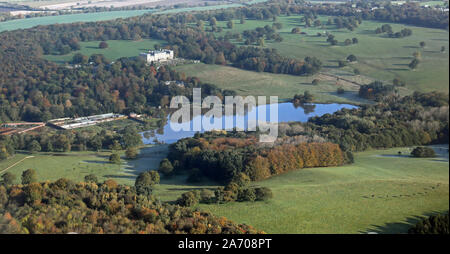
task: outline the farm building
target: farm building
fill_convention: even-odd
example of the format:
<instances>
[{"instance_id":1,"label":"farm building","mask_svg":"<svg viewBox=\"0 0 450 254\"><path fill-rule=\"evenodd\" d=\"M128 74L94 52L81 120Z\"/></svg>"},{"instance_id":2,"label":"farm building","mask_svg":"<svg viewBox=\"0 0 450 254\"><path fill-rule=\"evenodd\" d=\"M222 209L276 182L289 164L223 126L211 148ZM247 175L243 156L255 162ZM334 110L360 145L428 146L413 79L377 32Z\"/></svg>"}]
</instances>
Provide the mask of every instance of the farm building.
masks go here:
<instances>
[{"instance_id":1,"label":"farm building","mask_svg":"<svg viewBox=\"0 0 450 254\"><path fill-rule=\"evenodd\" d=\"M69 130L67 129L72 129L90 126L105 122L106 122L123 119L127 118L127 116L119 114L109 113L105 114L89 116L71 119L64 118L60 119L55 119L48 122L49 125L57 128L64 129Z\"/></svg>"}]
</instances>

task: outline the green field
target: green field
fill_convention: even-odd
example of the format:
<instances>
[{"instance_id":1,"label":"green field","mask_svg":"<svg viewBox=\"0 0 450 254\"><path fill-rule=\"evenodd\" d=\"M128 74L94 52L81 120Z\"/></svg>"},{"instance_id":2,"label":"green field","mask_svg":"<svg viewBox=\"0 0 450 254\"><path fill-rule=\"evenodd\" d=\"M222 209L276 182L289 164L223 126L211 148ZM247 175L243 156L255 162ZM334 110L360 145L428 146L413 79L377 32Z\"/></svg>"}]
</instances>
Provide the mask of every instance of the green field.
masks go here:
<instances>
[{"instance_id":1,"label":"green field","mask_svg":"<svg viewBox=\"0 0 450 254\"><path fill-rule=\"evenodd\" d=\"M218 85L223 88L232 88L242 95L263 93L265 95L277 95L283 98L291 98L293 94L309 90L315 94L318 102L344 102L361 103L355 92L359 89L358 85L342 81L338 82L334 79L324 75L334 75L361 84L367 84L374 80L380 80L390 84L394 78L399 78L407 83L406 88L399 88L401 94L405 95L417 91L427 92L436 90L448 93L449 52L448 31L437 29L424 28L391 23L394 32L399 31L404 28L410 28L413 32L412 36L401 38L389 38L385 35L375 34L373 30L385 23L370 21L365 21L353 32L346 29L337 29L333 26L312 27L306 28L300 20L302 16L296 16L280 16L277 22L283 23L283 28L279 31L284 39L281 43L266 41L266 47L275 48L280 54L290 57L301 59L307 56L314 56L322 60L324 68L319 74L309 77L301 77L251 72L223 66L199 65L189 65L176 67L179 71L183 71L189 76L197 76L203 81ZM155 43L165 44L157 40L125 41L118 41L108 41L110 47L106 49L98 49L98 41L81 43L82 48L79 52L85 55L90 55L96 53L104 54L108 59L113 60L120 57L135 56L140 52L146 49L152 49ZM254 28L272 24L272 21L246 20L245 24L239 24L239 20L234 20L235 24L233 30L226 28L226 22L217 22L224 30L216 36L224 36L227 32L238 33ZM359 61L344 68L337 68L337 61L343 60L350 54L356 55ZM412 59L415 51L421 52L421 62L417 70L410 70L407 66ZM317 37L318 32L323 33L328 32L334 34L340 43L336 46L330 46L326 41L326 36ZM49 60L61 63L70 61L74 53L62 56L44 56ZM359 44L344 46L343 41L354 37L358 38ZM300 27L305 34L291 34L290 30L295 27ZM349 92L343 95L336 95L336 89L341 86ZM321 85L314 87L310 85L311 81L316 78L322 80ZM318 18L325 24L329 17L322 16ZM421 40L427 44L423 49L418 46ZM362 75L353 74L354 69L358 69ZM445 53L440 52L442 45L446 49ZM242 42L232 41L241 46ZM208 25L204 27L209 30Z\"/></svg>"},{"instance_id":2,"label":"green field","mask_svg":"<svg viewBox=\"0 0 450 254\"><path fill-rule=\"evenodd\" d=\"M448 211L449 205L449 174L448 153L445 152L444 158L424 159L418 159L405 156L397 156L398 150L406 154L411 151L405 148L382 150L357 153L355 164L339 167L303 169L282 175L257 183L259 185L271 188L275 197L267 202L243 203L238 202L219 205L200 205L199 208L210 211L214 214L226 217L236 222L248 224L269 233L365 233L369 232L386 233L405 233L410 226L423 216L438 212Z\"/></svg>"},{"instance_id":3,"label":"green field","mask_svg":"<svg viewBox=\"0 0 450 254\"><path fill-rule=\"evenodd\" d=\"M364 233L368 232L389 233L403 233L421 217L437 212L447 211L449 206L449 174L448 153L442 149L436 149L441 157L430 159L418 159L407 156L412 148L395 148L397 149L379 150L357 153L354 164L340 167L302 169L281 175L254 184L271 188L275 197L267 202L241 202L213 205L199 205L198 208L209 211L217 215L226 217L236 222L249 224L268 233ZM162 146L147 146L141 149L138 159L129 161L122 159L122 165L115 165L108 162L109 151L95 152L74 152L62 154L38 153L7 170L17 176L16 182L19 183L21 173L28 168L36 169L39 181L54 180L64 177L81 182L86 174L96 174L100 181L111 179L123 184L133 185L137 174L145 170L156 169L160 160L167 155L167 145ZM183 192L204 188L215 188L218 184L211 182L205 182L200 185L186 184L186 176L176 176L170 179L162 178L154 193L163 201L175 201ZM10 159L0 162L1 171L30 154L20 153ZM398 156L397 151L402 151L403 156Z\"/></svg>"},{"instance_id":4,"label":"green field","mask_svg":"<svg viewBox=\"0 0 450 254\"><path fill-rule=\"evenodd\" d=\"M53 181L63 177L78 182L83 181L85 176L89 174L95 174L100 182L109 179L113 179L121 184L134 185L135 178L140 172L148 170L156 170L159 166L159 162L167 156L167 145L154 146L148 145L141 148L137 159L133 160L125 160L123 150L120 154L122 159L122 165L110 164L108 160L111 151L105 151L95 152L91 151L81 152L55 153L46 153L44 152L32 154L25 152L19 152L11 158L0 162L0 175L6 172L10 172L16 176L15 184L20 184L22 172L30 168L36 169L38 181L44 181L48 180ZM155 192L158 197L166 201L171 201L175 200L189 188L217 187L217 184L209 183L205 183L202 185L191 185L185 183L186 176L176 176L169 179L161 178L161 184L157 186ZM6 169L17 162L19 163L8 169ZM34 156L33 157L24 159L24 157Z\"/></svg>"},{"instance_id":5,"label":"green field","mask_svg":"<svg viewBox=\"0 0 450 254\"><path fill-rule=\"evenodd\" d=\"M109 47L105 49L98 48L100 41L80 42L81 49L77 51L73 51L66 55L44 55L45 59L59 63L63 63L70 62L72 59L74 54L79 53L89 57L93 54L102 54L108 59L112 61L122 57L133 57L138 56L140 52L143 52L149 50L153 50L155 44L164 45L164 41L147 39L143 39L138 41L124 40L112 40L106 41Z\"/></svg>"},{"instance_id":6,"label":"green field","mask_svg":"<svg viewBox=\"0 0 450 254\"><path fill-rule=\"evenodd\" d=\"M164 14L194 11L201 11L223 9L234 7L242 7L242 4L225 4L223 5L217 5L192 7L164 10L125 10L104 12L88 13L72 14L53 16L49 16L32 18L11 20L10 21L0 22L0 32L21 29L25 29L40 25L60 24L82 22L91 22L111 20L119 18L125 18L142 15L147 13ZM257 0L252 2L263 2L267 0Z\"/></svg>"},{"instance_id":7,"label":"green field","mask_svg":"<svg viewBox=\"0 0 450 254\"><path fill-rule=\"evenodd\" d=\"M311 92L314 96L316 102L325 103L335 102L340 103L352 103L356 104L368 102L358 97L358 91L359 87L345 82L341 82L337 84L335 80L328 80L319 75L304 77L291 75L253 72L227 66L200 64L189 64L175 67L177 71L186 73L186 75L198 77L203 82L214 84L223 89L229 89L234 90L240 95L244 96L248 95L257 96L261 95L268 96L278 96L280 100L292 99L295 94L301 94L305 91ZM337 94L337 87L343 87L347 92L343 94ZM317 78L323 80L317 85L312 85L311 81Z\"/></svg>"},{"instance_id":8,"label":"green field","mask_svg":"<svg viewBox=\"0 0 450 254\"><path fill-rule=\"evenodd\" d=\"M391 23L394 33L408 27L413 32L411 36L402 38L389 38L385 35L375 34L375 29L386 23L364 20L361 25L352 32L346 29L336 29L335 25L305 28L305 23L300 20L303 16L299 15L280 16L277 22L282 23L283 27L279 32L284 40L278 43L266 40L265 47L274 48L282 55L293 58L302 59L307 56L315 56L323 62L325 72L335 73L342 76L352 76L353 68L358 68L363 76L373 79L381 80L390 83L396 76L407 82L407 88L411 90L424 91L440 90L448 93L449 71L449 32L444 30L418 27ZM226 28L226 22L218 22L218 26L223 27L223 31L217 35L224 35L228 32L235 33L267 25L271 26L273 21L246 20L245 24L240 24L238 20L234 20L235 25L233 29ZM337 68L337 60L344 60L350 53L358 56L358 62L350 67L346 67L342 69ZM409 70L408 65L412 60L414 51L420 51L422 60L417 69L413 71ZM317 32L325 33L326 31L334 35L339 42L338 46L331 46L326 41L326 36L317 37ZM360 43L348 46L342 45L345 39L351 39L357 37ZM304 34L290 34L293 27L299 27ZM326 24L328 16L320 16L321 24ZM418 46L422 40L427 44L423 49ZM444 53L440 53L441 45L447 49ZM241 46L242 42L233 41ZM205 24L205 29L209 29L209 25Z\"/></svg>"},{"instance_id":9,"label":"green field","mask_svg":"<svg viewBox=\"0 0 450 254\"><path fill-rule=\"evenodd\" d=\"M105 151L95 152L91 151L81 152L57 153L43 153L29 154L25 152L19 152L12 158L0 162L0 175L8 167L28 156L34 156L23 161L7 170L16 176L16 183L20 183L20 177L23 171L33 167L37 172L38 181L52 180L51 181L61 178L67 178L76 181L83 181L85 175L94 174L102 181L108 179L114 179L119 183L133 185L135 177L142 171L153 169L157 169L161 159L165 157L168 149L164 146L146 146L142 148L138 159L134 160L128 160L124 159L124 151L121 152L122 161L121 165L112 164L108 161L111 151Z\"/></svg>"},{"instance_id":10,"label":"green field","mask_svg":"<svg viewBox=\"0 0 450 254\"><path fill-rule=\"evenodd\" d=\"M152 12L154 10L126 10L122 11L101 12L97 13L86 13L52 16L38 17L34 18L18 19L2 22L0 22L0 32L19 29L25 29L40 25L63 24L69 23L84 22L90 22L110 20L120 18L124 18L141 15Z\"/></svg>"}]
</instances>

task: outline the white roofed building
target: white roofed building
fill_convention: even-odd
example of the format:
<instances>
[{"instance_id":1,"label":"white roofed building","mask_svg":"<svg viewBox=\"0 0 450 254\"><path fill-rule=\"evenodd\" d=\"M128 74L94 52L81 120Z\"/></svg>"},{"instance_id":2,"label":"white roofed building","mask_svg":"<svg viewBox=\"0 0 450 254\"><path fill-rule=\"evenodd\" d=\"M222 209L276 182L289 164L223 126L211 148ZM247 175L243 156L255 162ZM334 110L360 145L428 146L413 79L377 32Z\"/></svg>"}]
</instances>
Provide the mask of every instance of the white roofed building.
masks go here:
<instances>
[{"instance_id":1,"label":"white roofed building","mask_svg":"<svg viewBox=\"0 0 450 254\"><path fill-rule=\"evenodd\" d=\"M144 57L148 63L164 61L173 59L174 58L174 54L173 50L159 50L155 51L151 51L145 52L140 53L140 56Z\"/></svg>"}]
</instances>

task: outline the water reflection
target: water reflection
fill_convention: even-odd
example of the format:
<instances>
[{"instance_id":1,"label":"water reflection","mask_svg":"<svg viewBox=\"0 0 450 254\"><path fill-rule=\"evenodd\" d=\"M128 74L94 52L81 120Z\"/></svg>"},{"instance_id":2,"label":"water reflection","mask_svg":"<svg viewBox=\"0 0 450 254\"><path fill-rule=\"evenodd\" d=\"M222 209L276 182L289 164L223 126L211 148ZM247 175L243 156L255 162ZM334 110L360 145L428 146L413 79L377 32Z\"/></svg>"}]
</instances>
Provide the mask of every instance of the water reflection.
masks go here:
<instances>
[{"instance_id":1,"label":"water reflection","mask_svg":"<svg viewBox=\"0 0 450 254\"><path fill-rule=\"evenodd\" d=\"M306 122L310 117L323 115L329 113L333 113L344 108L348 109L357 108L357 106L346 104L309 104L295 105L292 103L278 103L278 119L270 119L270 105L262 105L251 108L246 108L244 115L244 124L243 128L246 129L250 121L256 121L253 116L257 116L259 110L266 110L266 119L272 122L289 122L293 121L302 122ZM173 143L182 138L191 137L198 131L173 131L169 123L170 113L165 123L160 125L161 127L156 130L144 132L142 133L143 137L143 142L146 144L151 144L156 142L156 141L164 143ZM225 129L225 121L233 121L233 127L236 127L236 115L227 115L223 114L222 118L216 120L221 120L223 129ZM202 116L195 116L193 119L196 120L202 119L204 113L208 111L207 109L202 111ZM189 121L189 126L193 129L192 115ZM206 131L202 128L201 132ZM248 116L252 116L250 120Z\"/></svg>"}]
</instances>

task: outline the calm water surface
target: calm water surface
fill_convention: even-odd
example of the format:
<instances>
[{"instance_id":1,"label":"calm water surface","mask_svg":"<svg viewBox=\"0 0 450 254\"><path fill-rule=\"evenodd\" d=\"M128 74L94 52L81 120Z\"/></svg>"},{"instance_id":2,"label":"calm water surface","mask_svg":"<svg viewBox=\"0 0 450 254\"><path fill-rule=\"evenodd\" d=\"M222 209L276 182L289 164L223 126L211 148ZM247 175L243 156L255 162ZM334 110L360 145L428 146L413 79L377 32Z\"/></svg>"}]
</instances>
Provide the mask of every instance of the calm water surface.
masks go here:
<instances>
[{"instance_id":1,"label":"calm water surface","mask_svg":"<svg viewBox=\"0 0 450 254\"><path fill-rule=\"evenodd\" d=\"M310 117L319 116L329 113L333 113L343 108L350 109L357 108L357 106L346 104L310 104L303 107L296 107L291 103L278 103L278 119L270 119L270 105L263 105L255 107L244 114L243 118L241 118L245 122L236 121L236 115L222 116L222 128L225 129L224 127L225 121L229 121L233 118L233 127L241 127L246 129L249 121L255 120L255 114L257 117L260 110L266 110L266 119L270 122L290 122L294 121L299 122L306 122ZM170 115L169 115L166 123L163 128L158 130L142 132L144 144L153 144L156 138L158 141L170 144L175 142L180 139L188 137L193 137L197 131L174 131L169 123ZM188 125L193 129L193 121L202 119L202 116L198 116L190 121L183 124ZM207 131L212 129L203 129L199 132ZM179 123L172 123L172 125L182 125Z\"/></svg>"}]
</instances>

